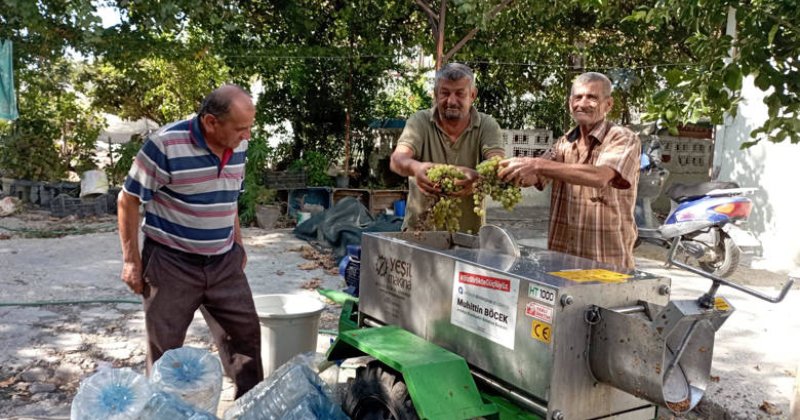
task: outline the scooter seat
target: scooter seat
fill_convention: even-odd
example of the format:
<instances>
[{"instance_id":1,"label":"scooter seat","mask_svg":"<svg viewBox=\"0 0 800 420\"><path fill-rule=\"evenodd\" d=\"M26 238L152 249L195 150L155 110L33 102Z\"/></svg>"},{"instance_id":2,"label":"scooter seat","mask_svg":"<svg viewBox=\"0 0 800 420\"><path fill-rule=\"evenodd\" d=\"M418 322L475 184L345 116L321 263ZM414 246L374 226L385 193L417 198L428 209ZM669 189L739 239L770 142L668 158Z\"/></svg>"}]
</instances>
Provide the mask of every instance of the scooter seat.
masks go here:
<instances>
[{"instance_id":1,"label":"scooter seat","mask_svg":"<svg viewBox=\"0 0 800 420\"><path fill-rule=\"evenodd\" d=\"M695 184L683 184L677 183L672 185L666 192L671 199L677 202L683 202L701 197L705 195L709 192L718 189L726 189L739 188L738 184L734 182L724 181L711 181Z\"/></svg>"}]
</instances>

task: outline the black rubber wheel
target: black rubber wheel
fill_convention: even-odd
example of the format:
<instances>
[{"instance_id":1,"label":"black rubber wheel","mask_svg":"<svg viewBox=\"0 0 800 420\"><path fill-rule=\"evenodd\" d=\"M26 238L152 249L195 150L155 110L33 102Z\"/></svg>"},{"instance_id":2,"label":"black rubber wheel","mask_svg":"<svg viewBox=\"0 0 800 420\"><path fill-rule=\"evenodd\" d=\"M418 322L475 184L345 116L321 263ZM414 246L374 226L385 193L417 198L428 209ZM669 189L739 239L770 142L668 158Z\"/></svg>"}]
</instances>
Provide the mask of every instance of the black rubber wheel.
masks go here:
<instances>
[{"instance_id":1,"label":"black rubber wheel","mask_svg":"<svg viewBox=\"0 0 800 420\"><path fill-rule=\"evenodd\" d=\"M718 258L711 262L699 262L698 264L701 269L707 272L715 275L719 277L726 277L732 274L738 267L740 259L740 250L733 241L727 234L720 232L720 241L716 245L716 250Z\"/></svg>"},{"instance_id":2,"label":"black rubber wheel","mask_svg":"<svg viewBox=\"0 0 800 420\"><path fill-rule=\"evenodd\" d=\"M344 396L342 407L347 415L356 420L419 420L405 384L400 374L379 361L370 361L366 366L358 368L355 376Z\"/></svg>"}]
</instances>

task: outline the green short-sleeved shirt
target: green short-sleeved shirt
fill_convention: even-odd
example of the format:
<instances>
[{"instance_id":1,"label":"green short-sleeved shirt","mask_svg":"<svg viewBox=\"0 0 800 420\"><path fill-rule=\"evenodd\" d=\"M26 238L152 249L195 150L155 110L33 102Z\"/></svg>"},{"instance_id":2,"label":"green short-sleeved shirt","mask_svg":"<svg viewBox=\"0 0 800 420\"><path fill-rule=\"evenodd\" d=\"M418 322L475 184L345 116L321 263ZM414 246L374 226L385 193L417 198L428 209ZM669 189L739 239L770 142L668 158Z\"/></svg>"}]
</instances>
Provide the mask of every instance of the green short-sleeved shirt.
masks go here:
<instances>
[{"instance_id":1,"label":"green short-sleeved shirt","mask_svg":"<svg viewBox=\"0 0 800 420\"><path fill-rule=\"evenodd\" d=\"M455 143L451 143L447 135L437 122L436 107L417 112L407 120L405 128L398 141L398 145L402 144L412 149L414 153L413 158L421 162L441 163L474 168L491 152L504 152L500 127L493 117L476 111L474 107L470 109L471 122ZM422 230L419 221L425 218L433 203L433 198L425 196L417 187L413 177L409 177L409 193L403 229ZM482 218L475 214L473 196L461 197L461 207L460 231L476 233L482 224Z\"/></svg>"}]
</instances>

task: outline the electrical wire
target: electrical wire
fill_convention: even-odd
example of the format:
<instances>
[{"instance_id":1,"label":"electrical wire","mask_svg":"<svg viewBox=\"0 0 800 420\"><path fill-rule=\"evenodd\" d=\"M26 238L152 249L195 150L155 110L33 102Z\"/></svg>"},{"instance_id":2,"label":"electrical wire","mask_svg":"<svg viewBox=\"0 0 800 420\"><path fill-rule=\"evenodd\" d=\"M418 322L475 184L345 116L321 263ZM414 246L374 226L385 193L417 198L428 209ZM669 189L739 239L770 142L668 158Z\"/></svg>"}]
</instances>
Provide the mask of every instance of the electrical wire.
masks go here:
<instances>
[{"instance_id":1,"label":"electrical wire","mask_svg":"<svg viewBox=\"0 0 800 420\"><path fill-rule=\"evenodd\" d=\"M500 61L482 60L465 60L464 63L469 64L483 64L509 66L541 67L550 68L577 69L589 68L602 70L622 68L631 69L647 69L661 67L703 67L703 64L687 62L671 63L659 63L643 65L629 66L576 66L564 64L552 63L528 62ZM236 58L251 58L292 61L293 60L331 60L338 61L365 58L395 58L402 59L402 56L388 55L352 55L330 56L293 56L261 54L233 55L224 54L220 57L225 59Z\"/></svg>"},{"instance_id":2,"label":"electrical wire","mask_svg":"<svg viewBox=\"0 0 800 420\"><path fill-rule=\"evenodd\" d=\"M105 224L92 228L74 228L50 230L23 228L13 228L2 226L0 226L0 229L12 232L20 233L28 237L35 237L44 238L56 236L77 235L82 234L108 232L114 231L116 228L116 224L108 223L110 224Z\"/></svg>"},{"instance_id":3,"label":"electrical wire","mask_svg":"<svg viewBox=\"0 0 800 420\"><path fill-rule=\"evenodd\" d=\"M138 304L142 304L141 300L118 298L101 298L97 299L67 300L34 301L28 302L0 302L0 307L20 306L23 307L49 306L54 305L79 305L84 304L107 303L117 303Z\"/></svg>"}]
</instances>

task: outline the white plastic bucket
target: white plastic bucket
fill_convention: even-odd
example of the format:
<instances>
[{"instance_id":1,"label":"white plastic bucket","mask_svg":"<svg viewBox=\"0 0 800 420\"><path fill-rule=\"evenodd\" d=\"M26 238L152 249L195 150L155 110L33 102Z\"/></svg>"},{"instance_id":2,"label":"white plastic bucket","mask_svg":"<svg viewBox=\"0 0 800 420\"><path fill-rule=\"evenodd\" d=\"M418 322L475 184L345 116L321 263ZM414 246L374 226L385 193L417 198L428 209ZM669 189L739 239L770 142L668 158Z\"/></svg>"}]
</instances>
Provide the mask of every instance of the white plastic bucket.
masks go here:
<instances>
[{"instance_id":1,"label":"white plastic bucket","mask_svg":"<svg viewBox=\"0 0 800 420\"><path fill-rule=\"evenodd\" d=\"M263 369L265 378L289 359L298 354L310 351L316 351L320 315L325 306L322 302L308 297L284 294L264 295L254 297L255 306L261 325L261 349Z\"/></svg>"},{"instance_id":2,"label":"white plastic bucket","mask_svg":"<svg viewBox=\"0 0 800 420\"><path fill-rule=\"evenodd\" d=\"M95 196L108 193L108 180L105 172L98 170L90 170L84 172L81 177L80 190L79 198Z\"/></svg>"}]
</instances>

